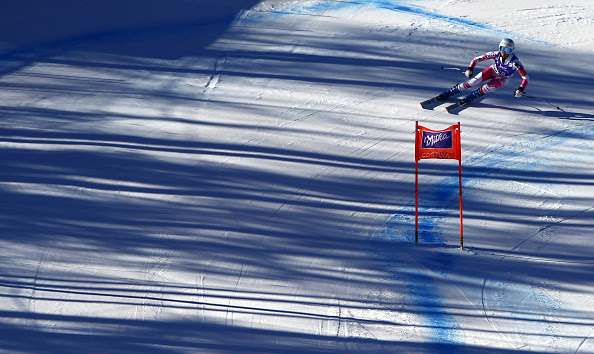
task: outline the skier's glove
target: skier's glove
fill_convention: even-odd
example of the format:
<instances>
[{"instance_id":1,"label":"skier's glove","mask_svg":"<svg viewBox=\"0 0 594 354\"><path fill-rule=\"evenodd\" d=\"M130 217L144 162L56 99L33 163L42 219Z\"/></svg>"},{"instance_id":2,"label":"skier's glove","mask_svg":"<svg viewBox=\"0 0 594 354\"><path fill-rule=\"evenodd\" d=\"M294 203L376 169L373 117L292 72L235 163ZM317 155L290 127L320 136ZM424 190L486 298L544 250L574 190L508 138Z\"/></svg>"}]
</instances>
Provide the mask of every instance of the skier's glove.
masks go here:
<instances>
[{"instance_id":1,"label":"skier's glove","mask_svg":"<svg viewBox=\"0 0 594 354\"><path fill-rule=\"evenodd\" d=\"M466 71L464 73L466 77L471 78L473 75L473 69L472 67L468 67Z\"/></svg>"},{"instance_id":2,"label":"skier's glove","mask_svg":"<svg viewBox=\"0 0 594 354\"><path fill-rule=\"evenodd\" d=\"M519 87L515 92L515 97L521 97L523 95L524 89L523 87Z\"/></svg>"}]
</instances>

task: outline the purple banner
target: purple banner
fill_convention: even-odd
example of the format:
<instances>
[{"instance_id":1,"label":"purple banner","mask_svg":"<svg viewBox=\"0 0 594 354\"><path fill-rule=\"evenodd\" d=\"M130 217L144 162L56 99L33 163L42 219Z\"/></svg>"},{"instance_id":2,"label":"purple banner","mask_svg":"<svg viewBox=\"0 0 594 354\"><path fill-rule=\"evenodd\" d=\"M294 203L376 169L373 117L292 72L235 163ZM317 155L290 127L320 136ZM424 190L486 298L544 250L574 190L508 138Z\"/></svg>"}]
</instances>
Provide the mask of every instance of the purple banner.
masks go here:
<instances>
[{"instance_id":1,"label":"purple banner","mask_svg":"<svg viewBox=\"0 0 594 354\"><path fill-rule=\"evenodd\" d=\"M421 148L426 149L449 149L453 148L453 135L451 130L446 130L448 131L436 132L422 131L422 139Z\"/></svg>"}]
</instances>

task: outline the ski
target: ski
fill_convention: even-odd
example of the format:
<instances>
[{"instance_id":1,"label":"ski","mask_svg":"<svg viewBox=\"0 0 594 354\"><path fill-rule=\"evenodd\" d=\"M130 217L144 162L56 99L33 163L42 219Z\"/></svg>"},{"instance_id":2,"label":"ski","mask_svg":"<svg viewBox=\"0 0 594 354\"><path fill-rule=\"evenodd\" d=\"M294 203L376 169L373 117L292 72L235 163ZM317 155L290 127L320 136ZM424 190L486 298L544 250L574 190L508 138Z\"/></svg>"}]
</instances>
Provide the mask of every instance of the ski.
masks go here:
<instances>
[{"instance_id":1,"label":"ski","mask_svg":"<svg viewBox=\"0 0 594 354\"><path fill-rule=\"evenodd\" d=\"M468 105L468 103L464 100L460 100L455 103L446 107L446 111L451 114L453 114L453 112L462 106Z\"/></svg>"},{"instance_id":2,"label":"ski","mask_svg":"<svg viewBox=\"0 0 594 354\"><path fill-rule=\"evenodd\" d=\"M437 96L432 98L431 98L420 103L421 107L425 109L430 106L435 104L439 102L445 101L444 99L440 99L440 95Z\"/></svg>"}]
</instances>

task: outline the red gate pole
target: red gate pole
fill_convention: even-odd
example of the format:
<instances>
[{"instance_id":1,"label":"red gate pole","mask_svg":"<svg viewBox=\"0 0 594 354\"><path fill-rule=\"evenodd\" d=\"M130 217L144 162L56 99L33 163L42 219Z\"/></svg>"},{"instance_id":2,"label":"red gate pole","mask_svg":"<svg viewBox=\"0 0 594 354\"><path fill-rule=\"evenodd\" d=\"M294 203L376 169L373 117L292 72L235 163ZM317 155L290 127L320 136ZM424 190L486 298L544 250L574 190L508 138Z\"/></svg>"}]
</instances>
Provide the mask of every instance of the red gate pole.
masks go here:
<instances>
[{"instance_id":1,"label":"red gate pole","mask_svg":"<svg viewBox=\"0 0 594 354\"><path fill-rule=\"evenodd\" d=\"M459 186L460 208L460 246L462 250L463 248L463 220L462 187L462 176L461 153L460 130L460 122L458 122L458 143L457 150L458 148L459 166Z\"/></svg>"},{"instance_id":2,"label":"red gate pole","mask_svg":"<svg viewBox=\"0 0 594 354\"><path fill-rule=\"evenodd\" d=\"M416 122L415 137L415 244L418 244L418 161L419 157L418 155L419 151L418 150L418 146L419 142L417 141L419 136L418 131L418 121Z\"/></svg>"},{"instance_id":3,"label":"red gate pole","mask_svg":"<svg viewBox=\"0 0 594 354\"><path fill-rule=\"evenodd\" d=\"M459 160L459 175L460 195L460 244L461 250L463 247L463 217L462 196L462 177L461 160Z\"/></svg>"},{"instance_id":4,"label":"red gate pole","mask_svg":"<svg viewBox=\"0 0 594 354\"><path fill-rule=\"evenodd\" d=\"M418 243L418 237L419 233L418 228L418 161L416 161L415 164L415 215L415 243Z\"/></svg>"}]
</instances>

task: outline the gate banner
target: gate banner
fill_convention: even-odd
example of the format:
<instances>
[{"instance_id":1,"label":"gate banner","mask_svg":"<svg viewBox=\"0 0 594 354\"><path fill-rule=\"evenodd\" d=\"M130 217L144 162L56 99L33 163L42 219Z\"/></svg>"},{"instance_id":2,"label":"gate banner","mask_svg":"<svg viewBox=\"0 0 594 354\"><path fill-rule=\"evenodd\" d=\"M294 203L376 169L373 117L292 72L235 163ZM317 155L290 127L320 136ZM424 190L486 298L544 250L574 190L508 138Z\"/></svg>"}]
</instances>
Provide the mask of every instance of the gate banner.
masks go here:
<instances>
[{"instance_id":1,"label":"gate banner","mask_svg":"<svg viewBox=\"0 0 594 354\"><path fill-rule=\"evenodd\" d=\"M419 204L419 185L418 181L419 169L419 160L424 159L457 159L459 163L459 182L460 214L460 247L463 248L463 236L462 181L461 151L460 136L460 123L443 130L434 130L421 126L416 121L415 140L415 243L418 243L419 237L419 214L418 210Z\"/></svg>"},{"instance_id":2,"label":"gate banner","mask_svg":"<svg viewBox=\"0 0 594 354\"><path fill-rule=\"evenodd\" d=\"M455 125L443 130L432 130L417 124L415 143L416 147L415 152L415 160L418 161L422 159L461 159L460 132L460 128L459 124Z\"/></svg>"}]
</instances>

